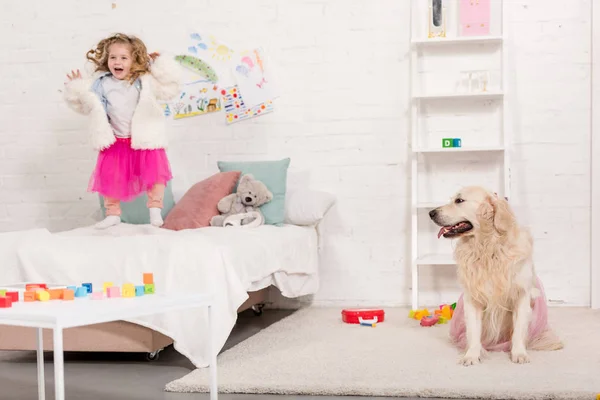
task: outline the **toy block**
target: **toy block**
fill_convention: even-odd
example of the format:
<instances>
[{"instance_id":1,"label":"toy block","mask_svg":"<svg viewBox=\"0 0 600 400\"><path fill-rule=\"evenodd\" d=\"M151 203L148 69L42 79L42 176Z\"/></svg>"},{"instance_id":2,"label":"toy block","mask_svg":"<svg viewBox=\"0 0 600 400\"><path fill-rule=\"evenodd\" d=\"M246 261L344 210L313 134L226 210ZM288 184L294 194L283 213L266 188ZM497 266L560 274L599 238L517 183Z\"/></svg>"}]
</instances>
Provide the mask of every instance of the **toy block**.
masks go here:
<instances>
[{"instance_id":1,"label":"toy block","mask_svg":"<svg viewBox=\"0 0 600 400\"><path fill-rule=\"evenodd\" d=\"M69 300L74 300L75 295L75 291L71 289L64 289L62 292L61 299L66 301Z\"/></svg>"},{"instance_id":2,"label":"toy block","mask_svg":"<svg viewBox=\"0 0 600 400\"><path fill-rule=\"evenodd\" d=\"M0 297L2 297L6 296L7 290L0 290Z\"/></svg>"},{"instance_id":3,"label":"toy block","mask_svg":"<svg viewBox=\"0 0 600 400\"><path fill-rule=\"evenodd\" d=\"M148 284L154 284L153 273L144 273L143 276L143 282L145 285Z\"/></svg>"},{"instance_id":4,"label":"toy block","mask_svg":"<svg viewBox=\"0 0 600 400\"><path fill-rule=\"evenodd\" d=\"M75 297L86 297L88 294L87 288L83 286L79 286L81 287L78 287L75 293Z\"/></svg>"},{"instance_id":5,"label":"toy block","mask_svg":"<svg viewBox=\"0 0 600 400\"><path fill-rule=\"evenodd\" d=\"M36 290L35 293L36 300L44 302L50 300L50 294L45 290Z\"/></svg>"},{"instance_id":6,"label":"toy block","mask_svg":"<svg viewBox=\"0 0 600 400\"><path fill-rule=\"evenodd\" d=\"M451 138L443 138L442 141L442 147L445 148L452 148L453 146L454 140Z\"/></svg>"},{"instance_id":7,"label":"toy block","mask_svg":"<svg viewBox=\"0 0 600 400\"><path fill-rule=\"evenodd\" d=\"M6 297L10 297L12 302L14 303L19 301L19 292L15 291L11 292L6 292Z\"/></svg>"},{"instance_id":8,"label":"toy block","mask_svg":"<svg viewBox=\"0 0 600 400\"><path fill-rule=\"evenodd\" d=\"M135 297L135 287L133 284L129 283L128 284L124 284L122 287L122 297L130 298L131 297Z\"/></svg>"},{"instance_id":9,"label":"toy block","mask_svg":"<svg viewBox=\"0 0 600 400\"><path fill-rule=\"evenodd\" d=\"M48 292L50 296L50 300L57 300L61 299L63 291L63 289L49 289Z\"/></svg>"},{"instance_id":10,"label":"toy block","mask_svg":"<svg viewBox=\"0 0 600 400\"><path fill-rule=\"evenodd\" d=\"M110 298L116 298L121 297L120 292L120 288L117 286L112 286L107 289L107 296Z\"/></svg>"},{"instance_id":11,"label":"toy block","mask_svg":"<svg viewBox=\"0 0 600 400\"><path fill-rule=\"evenodd\" d=\"M12 301L10 297L0 297L0 308L11 308L12 306Z\"/></svg>"},{"instance_id":12,"label":"toy block","mask_svg":"<svg viewBox=\"0 0 600 400\"><path fill-rule=\"evenodd\" d=\"M88 294L94 293L93 292L93 288L92 283L82 283L81 287L86 287L87 289Z\"/></svg>"},{"instance_id":13,"label":"toy block","mask_svg":"<svg viewBox=\"0 0 600 400\"><path fill-rule=\"evenodd\" d=\"M47 289L47 285L42 283L33 283L29 284L26 284L26 288L25 286L26 291L32 290L36 288Z\"/></svg>"},{"instance_id":14,"label":"toy block","mask_svg":"<svg viewBox=\"0 0 600 400\"><path fill-rule=\"evenodd\" d=\"M96 292L92 292L91 296L92 300L102 300L104 297L104 293L101 291L94 291Z\"/></svg>"},{"instance_id":15,"label":"toy block","mask_svg":"<svg viewBox=\"0 0 600 400\"><path fill-rule=\"evenodd\" d=\"M24 301L27 302L32 302L36 300L36 293L33 291L28 291L24 292Z\"/></svg>"},{"instance_id":16,"label":"toy block","mask_svg":"<svg viewBox=\"0 0 600 400\"><path fill-rule=\"evenodd\" d=\"M153 284L145 284L144 287L145 288L144 293L147 294L154 294L155 292L155 285Z\"/></svg>"},{"instance_id":17,"label":"toy block","mask_svg":"<svg viewBox=\"0 0 600 400\"><path fill-rule=\"evenodd\" d=\"M67 289L72 290L74 293L77 289L77 287L75 286L67 286L66 290Z\"/></svg>"},{"instance_id":18,"label":"toy block","mask_svg":"<svg viewBox=\"0 0 600 400\"><path fill-rule=\"evenodd\" d=\"M454 138L452 147L458 148L462 147L462 142L460 138Z\"/></svg>"},{"instance_id":19,"label":"toy block","mask_svg":"<svg viewBox=\"0 0 600 400\"><path fill-rule=\"evenodd\" d=\"M143 296L145 293L145 286L135 286L136 297Z\"/></svg>"},{"instance_id":20,"label":"toy block","mask_svg":"<svg viewBox=\"0 0 600 400\"><path fill-rule=\"evenodd\" d=\"M103 292L106 293L107 293L107 289L114 286L112 282L107 282L103 283Z\"/></svg>"}]
</instances>

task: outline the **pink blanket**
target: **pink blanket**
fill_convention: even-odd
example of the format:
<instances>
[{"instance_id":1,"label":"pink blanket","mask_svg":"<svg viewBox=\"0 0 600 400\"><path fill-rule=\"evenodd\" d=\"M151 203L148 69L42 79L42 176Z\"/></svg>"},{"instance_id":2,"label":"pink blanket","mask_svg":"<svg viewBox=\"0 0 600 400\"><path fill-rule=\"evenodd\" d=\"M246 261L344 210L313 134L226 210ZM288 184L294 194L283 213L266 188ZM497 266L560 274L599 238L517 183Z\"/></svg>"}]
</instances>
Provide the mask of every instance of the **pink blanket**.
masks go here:
<instances>
[{"instance_id":1,"label":"pink blanket","mask_svg":"<svg viewBox=\"0 0 600 400\"><path fill-rule=\"evenodd\" d=\"M548 311L545 294L541 281L537 278L537 286L541 293L535 300L533 304L532 317L529 325L528 334L528 344L537 338L548 329ZM462 350L466 349L467 345L463 295L461 295L456 305L453 316L450 323L450 336L452 341ZM481 343L485 350L492 351L510 351L511 347L511 340L507 340L499 343Z\"/></svg>"}]
</instances>

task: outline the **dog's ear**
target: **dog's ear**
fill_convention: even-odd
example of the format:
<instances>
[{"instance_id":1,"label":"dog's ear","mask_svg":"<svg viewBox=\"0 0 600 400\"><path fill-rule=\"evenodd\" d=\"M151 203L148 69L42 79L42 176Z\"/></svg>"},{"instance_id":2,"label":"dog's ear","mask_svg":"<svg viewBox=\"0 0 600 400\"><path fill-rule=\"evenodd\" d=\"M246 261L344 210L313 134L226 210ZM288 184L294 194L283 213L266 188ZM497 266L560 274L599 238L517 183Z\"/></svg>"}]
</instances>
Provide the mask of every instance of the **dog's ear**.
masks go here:
<instances>
[{"instance_id":1,"label":"dog's ear","mask_svg":"<svg viewBox=\"0 0 600 400\"><path fill-rule=\"evenodd\" d=\"M505 233L509 231L515 223L515 217L507 201L503 198L496 198L491 200L494 207L494 226L497 231L501 233Z\"/></svg>"},{"instance_id":2,"label":"dog's ear","mask_svg":"<svg viewBox=\"0 0 600 400\"><path fill-rule=\"evenodd\" d=\"M482 224L486 222L490 223L493 221L495 212L494 205L494 200L488 196L479 206L476 213L477 217Z\"/></svg>"}]
</instances>

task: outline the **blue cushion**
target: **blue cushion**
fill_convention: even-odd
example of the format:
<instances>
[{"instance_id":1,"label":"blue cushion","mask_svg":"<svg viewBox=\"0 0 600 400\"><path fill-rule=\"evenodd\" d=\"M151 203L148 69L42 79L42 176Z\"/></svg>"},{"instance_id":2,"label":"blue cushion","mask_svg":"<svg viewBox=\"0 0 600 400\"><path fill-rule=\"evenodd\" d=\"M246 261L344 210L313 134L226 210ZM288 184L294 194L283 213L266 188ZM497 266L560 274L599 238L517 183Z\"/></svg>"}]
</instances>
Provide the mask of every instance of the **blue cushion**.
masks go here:
<instances>
[{"instance_id":1,"label":"blue cushion","mask_svg":"<svg viewBox=\"0 0 600 400\"><path fill-rule=\"evenodd\" d=\"M290 162L290 157L285 159L272 161L217 161L218 167L221 172L236 171L240 171L242 176L246 174L252 174L255 179L262 181L273 194L273 199L259 208L264 215L265 219L265 224L282 226L285 218L285 198L287 187L287 173ZM233 190L237 191L237 183Z\"/></svg>"},{"instance_id":2,"label":"blue cushion","mask_svg":"<svg viewBox=\"0 0 600 400\"><path fill-rule=\"evenodd\" d=\"M148 199L146 193L144 193L132 200L127 202L121 202L121 218L122 222L132 224L150 224L150 219L147 204ZM163 221L175 204L171 185L171 181L169 181L166 186L163 201L163 208L161 213ZM106 217L106 210L104 206L104 201L103 196L99 195L100 204L103 217Z\"/></svg>"}]
</instances>

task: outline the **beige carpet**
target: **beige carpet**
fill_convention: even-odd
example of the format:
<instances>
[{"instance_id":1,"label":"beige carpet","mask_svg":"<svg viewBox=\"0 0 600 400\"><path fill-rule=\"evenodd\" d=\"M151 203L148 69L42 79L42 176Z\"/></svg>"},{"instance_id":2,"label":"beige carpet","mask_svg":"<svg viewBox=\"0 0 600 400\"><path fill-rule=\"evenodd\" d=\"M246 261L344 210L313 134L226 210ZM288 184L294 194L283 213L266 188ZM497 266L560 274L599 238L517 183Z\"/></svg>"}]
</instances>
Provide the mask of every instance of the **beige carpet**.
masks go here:
<instances>
[{"instance_id":1,"label":"beige carpet","mask_svg":"<svg viewBox=\"0 0 600 400\"><path fill-rule=\"evenodd\" d=\"M550 317L553 326L567 346L562 350L553 352L531 352L532 363L523 365L513 364L506 353L490 353L481 365L466 367L457 364L458 352L447 341L448 325L440 325L429 328L420 327L417 321L408 318L408 309L386 309L386 321L374 328L343 324L339 309L306 308L297 312L223 353L218 358L219 392L224 393L258 393L281 394L441 397L450 398L521 399L547 400L552 399L593 400L600 391L600 312L583 309L551 308ZM207 369L193 371L186 376L167 385L165 390L173 392L208 392Z\"/></svg>"}]
</instances>

